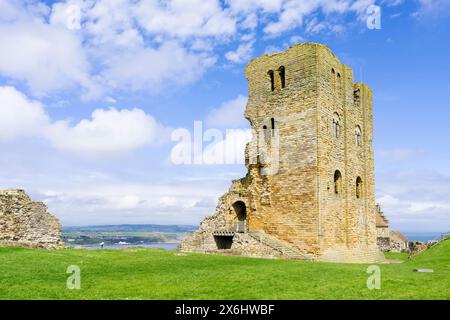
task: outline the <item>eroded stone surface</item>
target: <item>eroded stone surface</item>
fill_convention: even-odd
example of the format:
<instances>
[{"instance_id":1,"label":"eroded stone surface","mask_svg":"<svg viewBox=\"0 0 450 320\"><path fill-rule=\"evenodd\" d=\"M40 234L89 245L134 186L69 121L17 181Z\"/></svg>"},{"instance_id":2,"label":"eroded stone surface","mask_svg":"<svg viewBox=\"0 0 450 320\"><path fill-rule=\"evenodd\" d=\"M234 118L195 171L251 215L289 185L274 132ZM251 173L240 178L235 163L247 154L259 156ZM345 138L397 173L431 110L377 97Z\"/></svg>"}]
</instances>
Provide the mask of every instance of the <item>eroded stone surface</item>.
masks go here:
<instances>
[{"instance_id":1,"label":"eroded stone surface","mask_svg":"<svg viewBox=\"0 0 450 320\"><path fill-rule=\"evenodd\" d=\"M327 47L319 44L305 43L290 48L284 52L263 56L252 61L246 67L249 91L245 117L250 121L254 134L246 149L246 164L248 172L245 178L234 181L229 191L220 198L215 214L202 222L199 230L188 237L181 243L181 250L188 251L240 254L244 255L346 262L375 262L385 260L376 245L374 185L374 156L372 144L373 123L372 106L372 91L363 83L354 83L352 70L341 63Z\"/></svg>"},{"instance_id":2,"label":"eroded stone surface","mask_svg":"<svg viewBox=\"0 0 450 320\"><path fill-rule=\"evenodd\" d=\"M58 219L49 213L45 204L41 202L32 201L26 193L22 190L13 189L11 190L0 190L0 245L5 246L17 246L52 249L64 247L61 239L61 226Z\"/></svg>"}]
</instances>

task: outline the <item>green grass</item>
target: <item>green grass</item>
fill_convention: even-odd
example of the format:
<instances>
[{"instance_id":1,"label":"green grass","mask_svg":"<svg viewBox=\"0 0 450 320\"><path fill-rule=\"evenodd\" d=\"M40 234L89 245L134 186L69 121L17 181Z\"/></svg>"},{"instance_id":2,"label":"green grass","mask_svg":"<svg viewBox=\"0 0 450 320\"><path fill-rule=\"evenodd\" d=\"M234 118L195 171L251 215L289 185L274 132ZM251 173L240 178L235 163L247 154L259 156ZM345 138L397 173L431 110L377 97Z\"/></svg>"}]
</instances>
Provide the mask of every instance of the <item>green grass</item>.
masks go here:
<instances>
[{"instance_id":1,"label":"green grass","mask_svg":"<svg viewBox=\"0 0 450 320\"><path fill-rule=\"evenodd\" d=\"M396 260L407 261L409 257L409 254L407 253L397 253L388 252L384 253L385 257L390 260Z\"/></svg>"},{"instance_id":2,"label":"green grass","mask_svg":"<svg viewBox=\"0 0 450 320\"><path fill-rule=\"evenodd\" d=\"M177 256L174 251L167 251L151 249L105 250L66 250L52 251L10 248L0 248L0 299L450 299L450 241L446 241L402 264L381 265L381 290L367 290L367 265L325 263L260 259L196 254ZM66 285L66 268L70 265L78 265L81 269L81 290L67 290ZM435 273L414 273L413 268L433 268ZM389 259L398 259L402 256L389 255Z\"/></svg>"}]
</instances>

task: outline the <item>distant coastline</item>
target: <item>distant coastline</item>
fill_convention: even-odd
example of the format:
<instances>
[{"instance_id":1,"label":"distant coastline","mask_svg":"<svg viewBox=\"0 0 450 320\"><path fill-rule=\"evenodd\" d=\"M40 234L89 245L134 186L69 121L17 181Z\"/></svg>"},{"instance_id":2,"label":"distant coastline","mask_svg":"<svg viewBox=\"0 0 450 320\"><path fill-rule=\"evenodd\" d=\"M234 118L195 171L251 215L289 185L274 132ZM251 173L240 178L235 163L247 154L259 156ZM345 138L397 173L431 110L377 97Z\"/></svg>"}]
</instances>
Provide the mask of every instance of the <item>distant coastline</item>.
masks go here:
<instances>
[{"instance_id":1,"label":"distant coastline","mask_svg":"<svg viewBox=\"0 0 450 320\"><path fill-rule=\"evenodd\" d=\"M62 236L65 245L69 247L93 249L99 248L102 242L104 248L146 247L152 247L166 249L175 249L180 241L197 228L196 226L182 225L167 225L139 224L133 225L127 224L125 225L111 225L85 226L75 227L77 226L63 227Z\"/></svg>"},{"instance_id":2,"label":"distant coastline","mask_svg":"<svg viewBox=\"0 0 450 320\"><path fill-rule=\"evenodd\" d=\"M162 248L164 249L176 247L181 240L188 234L195 231L198 227L193 225L169 225L147 224L122 224L118 225L101 225L79 226L64 226L62 232L63 239L67 246L71 246L75 247L80 246L84 248L97 248L101 242L105 243L105 248L118 248L130 246L134 247L137 246ZM434 240L438 240L443 232L403 232L409 241L417 241L426 242ZM125 244L119 244L119 242L125 242Z\"/></svg>"}]
</instances>

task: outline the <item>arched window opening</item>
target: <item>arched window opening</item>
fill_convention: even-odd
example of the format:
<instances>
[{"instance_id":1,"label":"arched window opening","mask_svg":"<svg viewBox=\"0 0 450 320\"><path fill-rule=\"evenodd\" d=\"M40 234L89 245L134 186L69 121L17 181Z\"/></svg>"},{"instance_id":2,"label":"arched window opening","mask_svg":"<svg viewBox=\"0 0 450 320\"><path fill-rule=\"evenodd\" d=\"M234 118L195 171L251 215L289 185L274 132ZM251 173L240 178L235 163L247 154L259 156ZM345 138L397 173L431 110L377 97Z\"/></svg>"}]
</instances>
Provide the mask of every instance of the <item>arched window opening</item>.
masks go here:
<instances>
[{"instance_id":1,"label":"arched window opening","mask_svg":"<svg viewBox=\"0 0 450 320\"><path fill-rule=\"evenodd\" d=\"M244 202L242 201L237 201L232 205L237 218L237 220L242 221L246 220L246 206Z\"/></svg>"},{"instance_id":2,"label":"arched window opening","mask_svg":"<svg viewBox=\"0 0 450 320\"><path fill-rule=\"evenodd\" d=\"M245 203L242 201L237 201L232 205L234 210L234 212L236 215L237 220L235 232L241 233L245 233L247 228L246 227L247 216L246 207Z\"/></svg>"},{"instance_id":3,"label":"arched window opening","mask_svg":"<svg viewBox=\"0 0 450 320\"><path fill-rule=\"evenodd\" d=\"M274 91L275 87L275 81L274 74L273 70L269 70L271 71L268 71L269 79L270 77L271 87L271 91Z\"/></svg>"},{"instance_id":4,"label":"arched window opening","mask_svg":"<svg viewBox=\"0 0 450 320\"><path fill-rule=\"evenodd\" d=\"M285 88L285 68L286 67L282 66L278 69L279 77L280 75L281 88Z\"/></svg>"},{"instance_id":5,"label":"arched window opening","mask_svg":"<svg viewBox=\"0 0 450 320\"><path fill-rule=\"evenodd\" d=\"M338 113L334 113L333 118L333 133L335 137L335 138L339 138L340 134L340 118Z\"/></svg>"},{"instance_id":6,"label":"arched window opening","mask_svg":"<svg viewBox=\"0 0 450 320\"><path fill-rule=\"evenodd\" d=\"M336 195L340 194L341 193L342 183L342 176L339 170L336 170L334 174L334 191Z\"/></svg>"},{"instance_id":7,"label":"arched window opening","mask_svg":"<svg viewBox=\"0 0 450 320\"><path fill-rule=\"evenodd\" d=\"M355 130L355 138L356 144L357 146L361 146L362 143L361 130L360 126L357 126Z\"/></svg>"},{"instance_id":8,"label":"arched window opening","mask_svg":"<svg viewBox=\"0 0 450 320\"><path fill-rule=\"evenodd\" d=\"M358 176L356 180L356 198L359 199L362 197L362 179Z\"/></svg>"}]
</instances>

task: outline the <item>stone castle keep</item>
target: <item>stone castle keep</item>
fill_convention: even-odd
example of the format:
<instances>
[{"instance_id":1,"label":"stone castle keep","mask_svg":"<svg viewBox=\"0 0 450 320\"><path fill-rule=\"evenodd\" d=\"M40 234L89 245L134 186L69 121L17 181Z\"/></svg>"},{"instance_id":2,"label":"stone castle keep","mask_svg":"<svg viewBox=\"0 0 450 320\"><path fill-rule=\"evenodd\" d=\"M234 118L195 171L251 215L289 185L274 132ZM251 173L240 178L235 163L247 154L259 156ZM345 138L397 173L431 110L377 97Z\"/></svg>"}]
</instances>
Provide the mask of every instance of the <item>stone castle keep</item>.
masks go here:
<instances>
[{"instance_id":1,"label":"stone castle keep","mask_svg":"<svg viewBox=\"0 0 450 320\"><path fill-rule=\"evenodd\" d=\"M275 257L343 262L378 262L384 259L376 244L375 204L374 195L374 154L372 144L373 123L372 106L372 92L365 84L355 83L352 70L341 63L327 47L319 44L305 43L291 47L284 52L260 57L250 62L245 68L249 86L248 103L244 114L251 124L254 134L246 149L246 166L248 170L246 177L233 182L229 191L220 198L214 215L206 218L201 224L200 229L186 238L181 245L182 251L225 253L264 257Z\"/></svg>"},{"instance_id":2,"label":"stone castle keep","mask_svg":"<svg viewBox=\"0 0 450 320\"><path fill-rule=\"evenodd\" d=\"M44 203L31 200L27 194L22 190L16 189L0 190L0 246L17 246L37 248L56 249L64 246L61 240L61 226L58 219L49 213Z\"/></svg>"}]
</instances>

